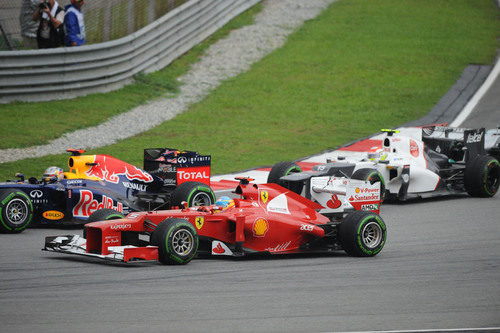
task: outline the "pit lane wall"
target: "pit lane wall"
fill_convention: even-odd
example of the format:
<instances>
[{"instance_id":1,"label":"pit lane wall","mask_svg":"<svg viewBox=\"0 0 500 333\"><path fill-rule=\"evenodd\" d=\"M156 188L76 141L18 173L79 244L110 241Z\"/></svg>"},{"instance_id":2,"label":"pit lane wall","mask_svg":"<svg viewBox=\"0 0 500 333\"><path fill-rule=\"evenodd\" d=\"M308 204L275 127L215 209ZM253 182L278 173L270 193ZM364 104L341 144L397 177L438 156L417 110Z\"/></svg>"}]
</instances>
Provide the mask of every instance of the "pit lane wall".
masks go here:
<instances>
[{"instance_id":1,"label":"pit lane wall","mask_svg":"<svg viewBox=\"0 0 500 333\"><path fill-rule=\"evenodd\" d=\"M123 38L103 43L77 47L40 50L10 51L0 51L0 103L8 103L14 101L40 101L70 98L96 92L104 92L117 89L132 81L133 76L141 72L150 72L161 69L215 32L233 18L263 0L190 0L151 24L136 32Z\"/></svg>"}]
</instances>

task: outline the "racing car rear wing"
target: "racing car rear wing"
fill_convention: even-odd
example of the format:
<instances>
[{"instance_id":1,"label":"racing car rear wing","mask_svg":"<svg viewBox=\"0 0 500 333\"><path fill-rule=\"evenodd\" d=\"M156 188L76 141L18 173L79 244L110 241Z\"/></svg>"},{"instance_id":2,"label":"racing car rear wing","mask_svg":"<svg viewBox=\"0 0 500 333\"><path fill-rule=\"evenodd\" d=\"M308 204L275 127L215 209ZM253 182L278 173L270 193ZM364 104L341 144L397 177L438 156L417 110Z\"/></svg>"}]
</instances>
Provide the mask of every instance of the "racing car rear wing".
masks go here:
<instances>
[{"instance_id":1,"label":"racing car rear wing","mask_svg":"<svg viewBox=\"0 0 500 333\"><path fill-rule=\"evenodd\" d=\"M458 128L454 128L442 126L430 126L422 128L422 139L427 146L433 150L446 155L458 161L460 160L467 162L476 156L485 154L485 129L483 128L476 129Z\"/></svg>"},{"instance_id":2,"label":"racing car rear wing","mask_svg":"<svg viewBox=\"0 0 500 333\"><path fill-rule=\"evenodd\" d=\"M211 155L201 155L197 152L191 151L181 151L176 149L164 148L149 148L144 150L144 170L162 179L165 185L177 186L188 181L196 181L204 183L210 186L210 177Z\"/></svg>"}]
</instances>

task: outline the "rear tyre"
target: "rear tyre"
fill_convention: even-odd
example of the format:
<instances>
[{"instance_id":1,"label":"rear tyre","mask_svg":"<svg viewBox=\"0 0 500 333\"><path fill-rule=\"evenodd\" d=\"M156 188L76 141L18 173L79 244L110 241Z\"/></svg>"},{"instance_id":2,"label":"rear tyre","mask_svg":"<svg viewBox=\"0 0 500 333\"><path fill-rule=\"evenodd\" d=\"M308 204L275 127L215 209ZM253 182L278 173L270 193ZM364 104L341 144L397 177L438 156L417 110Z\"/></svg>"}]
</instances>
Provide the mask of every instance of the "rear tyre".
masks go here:
<instances>
[{"instance_id":1,"label":"rear tyre","mask_svg":"<svg viewBox=\"0 0 500 333\"><path fill-rule=\"evenodd\" d=\"M215 195L213 191L209 186L205 184L200 182L191 181L180 184L173 192L172 195L172 199L171 203L172 207L182 207L182 202L184 201L188 203L188 207L197 206L207 206L215 204Z\"/></svg>"},{"instance_id":2,"label":"rear tyre","mask_svg":"<svg viewBox=\"0 0 500 333\"><path fill-rule=\"evenodd\" d=\"M351 178L353 179L367 181L371 183L372 185L377 182L380 182L380 196L381 202L384 201L386 194L385 186L385 182L382 176L378 170L370 168L362 168L357 170L352 174Z\"/></svg>"},{"instance_id":3,"label":"rear tyre","mask_svg":"<svg viewBox=\"0 0 500 333\"><path fill-rule=\"evenodd\" d=\"M376 213L364 211L355 211L355 212L348 214L339 226L339 235L341 244L346 253L351 256L364 257L370 257L374 256L381 251L385 244L387 235L386 225L380 216Z\"/></svg>"},{"instance_id":4,"label":"rear tyre","mask_svg":"<svg viewBox=\"0 0 500 333\"><path fill-rule=\"evenodd\" d=\"M476 197L493 197L498 190L500 182L500 164L498 160L488 155L479 155L467 165L465 171L464 182L465 188L469 195Z\"/></svg>"},{"instance_id":5,"label":"rear tyre","mask_svg":"<svg viewBox=\"0 0 500 333\"><path fill-rule=\"evenodd\" d=\"M27 195L22 191L14 189L4 189L0 191L0 233L20 233L27 227L28 227L33 217L33 206L31 201Z\"/></svg>"},{"instance_id":6,"label":"rear tyre","mask_svg":"<svg viewBox=\"0 0 500 333\"><path fill-rule=\"evenodd\" d=\"M108 208L104 208L96 211L91 214L88 219L86 224L94 222L101 221L111 220L124 218L123 214L115 210ZM87 230L84 226L83 233L83 239L84 237L86 240Z\"/></svg>"},{"instance_id":7,"label":"rear tyre","mask_svg":"<svg viewBox=\"0 0 500 333\"><path fill-rule=\"evenodd\" d=\"M159 261L164 264L169 265L181 265L186 264L194 258L198 249L199 241L197 233L194 227L187 220L178 218L168 218L160 223L156 228L151 235L150 244L154 246L158 246Z\"/></svg>"},{"instance_id":8,"label":"rear tyre","mask_svg":"<svg viewBox=\"0 0 500 333\"><path fill-rule=\"evenodd\" d=\"M273 183L277 184L298 194L301 194L303 187L303 182L290 182L281 180L280 178L289 175L293 173L298 173L303 171L296 163L288 161L283 161L275 164L272 168L268 176L267 183Z\"/></svg>"}]
</instances>

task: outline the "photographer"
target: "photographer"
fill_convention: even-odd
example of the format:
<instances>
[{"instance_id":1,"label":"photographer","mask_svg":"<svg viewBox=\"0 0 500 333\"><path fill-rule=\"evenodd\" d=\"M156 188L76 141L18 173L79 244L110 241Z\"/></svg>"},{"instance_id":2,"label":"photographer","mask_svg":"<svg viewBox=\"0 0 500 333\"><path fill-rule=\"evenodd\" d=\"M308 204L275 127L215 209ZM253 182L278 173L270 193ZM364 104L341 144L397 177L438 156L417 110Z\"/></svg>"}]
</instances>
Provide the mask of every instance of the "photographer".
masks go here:
<instances>
[{"instance_id":1,"label":"photographer","mask_svg":"<svg viewBox=\"0 0 500 333\"><path fill-rule=\"evenodd\" d=\"M38 48L55 48L64 45L64 35L62 22L64 21L64 11L55 0L43 0L39 5L38 9L34 13L32 19L34 21L40 21L37 33L37 38Z\"/></svg>"}]
</instances>

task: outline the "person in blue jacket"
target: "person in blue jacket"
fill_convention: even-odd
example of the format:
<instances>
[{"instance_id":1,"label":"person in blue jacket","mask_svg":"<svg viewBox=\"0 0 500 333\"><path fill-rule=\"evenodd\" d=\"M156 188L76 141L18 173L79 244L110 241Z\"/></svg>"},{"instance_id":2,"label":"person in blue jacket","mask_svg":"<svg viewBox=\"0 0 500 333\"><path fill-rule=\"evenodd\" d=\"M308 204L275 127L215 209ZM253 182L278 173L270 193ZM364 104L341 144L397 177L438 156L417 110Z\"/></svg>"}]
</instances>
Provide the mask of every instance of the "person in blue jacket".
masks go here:
<instances>
[{"instance_id":1,"label":"person in blue jacket","mask_svg":"<svg viewBox=\"0 0 500 333\"><path fill-rule=\"evenodd\" d=\"M83 13L81 11L81 7L85 4L85 0L71 0L71 4L65 7L64 27L65 33L65 46L79 46L85 44L85 29Z\"/></svg>"}]
</instances>

